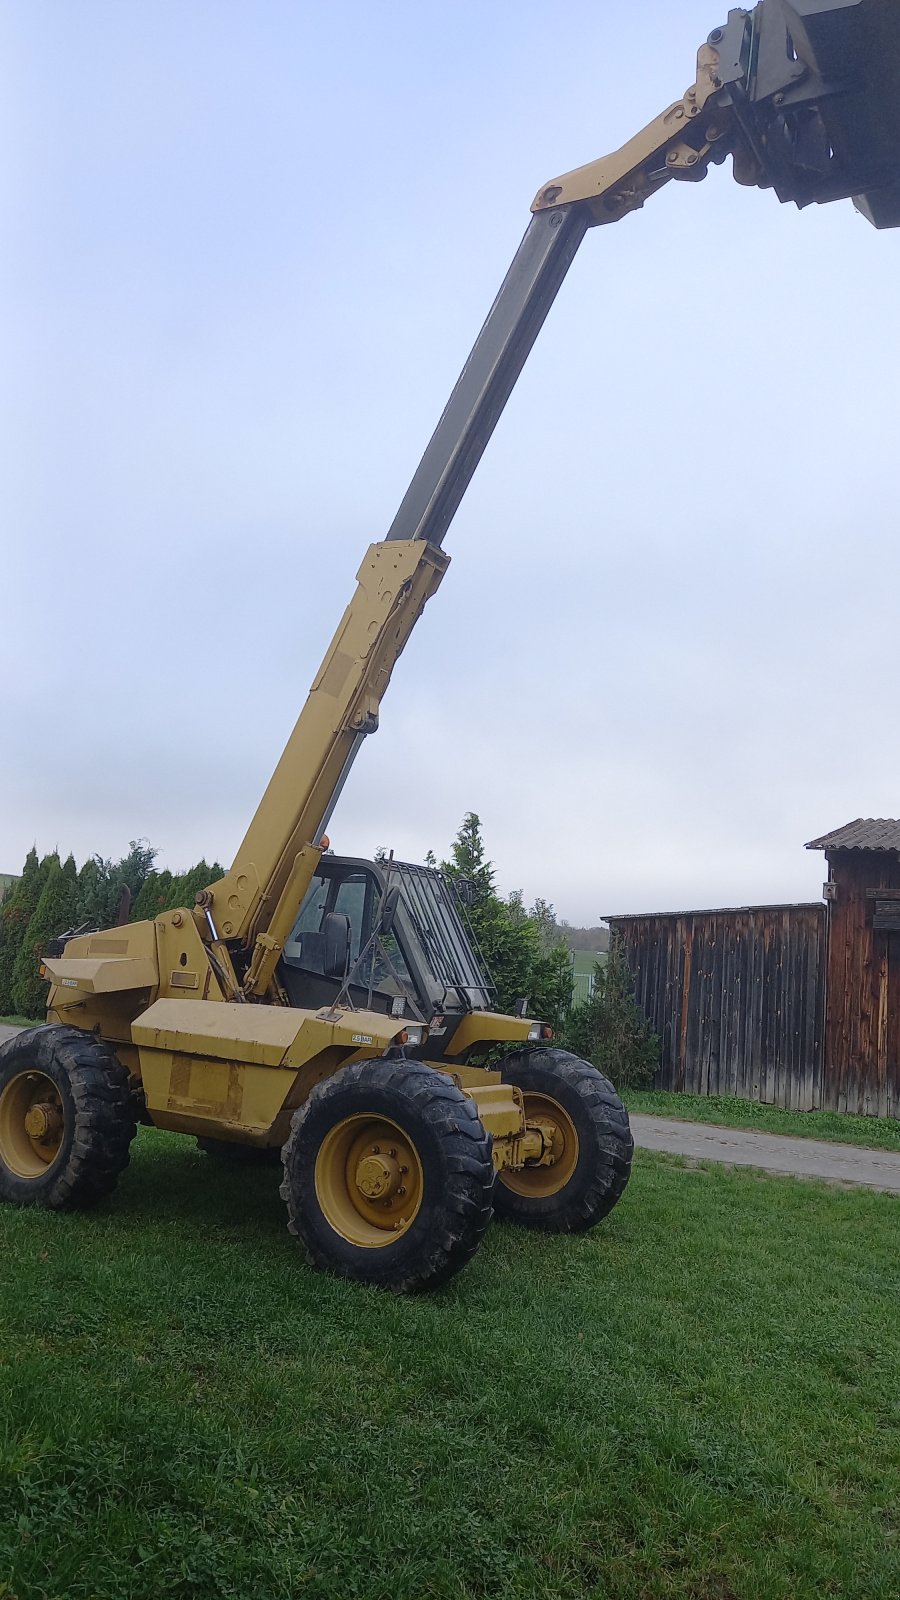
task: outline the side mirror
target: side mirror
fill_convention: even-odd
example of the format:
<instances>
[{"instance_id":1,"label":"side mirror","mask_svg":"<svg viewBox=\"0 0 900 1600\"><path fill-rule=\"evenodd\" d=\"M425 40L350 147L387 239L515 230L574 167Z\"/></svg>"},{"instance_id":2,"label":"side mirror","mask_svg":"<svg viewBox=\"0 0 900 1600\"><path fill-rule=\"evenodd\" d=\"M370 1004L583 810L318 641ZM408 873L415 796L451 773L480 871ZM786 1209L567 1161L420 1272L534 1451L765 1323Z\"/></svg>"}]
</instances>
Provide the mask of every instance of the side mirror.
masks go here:
<instances>
[{"instance_id":1,"label":"side mirror","mask_svg":"<svg viewBox=\"0 0 900 1600\"><path fill-rule=\"evenodd\" d=\"M325 916L321 930L324 937L323 973L326 978L344 980L349 965L351 938L351 930L349 917L342 913L332 912Z\"/></svg>"},{"instance_id":2,"label":"side mirror","mask_svg":"<svg viewBox=\"0 0 900 1600\"><path fill-rule=\"evenodd\" d=\"M382 902L378 928L378 932L383 936L388 937L392 931L400 899L400 888L398 884L387 889Z\"/></svg>"}]
</instances>

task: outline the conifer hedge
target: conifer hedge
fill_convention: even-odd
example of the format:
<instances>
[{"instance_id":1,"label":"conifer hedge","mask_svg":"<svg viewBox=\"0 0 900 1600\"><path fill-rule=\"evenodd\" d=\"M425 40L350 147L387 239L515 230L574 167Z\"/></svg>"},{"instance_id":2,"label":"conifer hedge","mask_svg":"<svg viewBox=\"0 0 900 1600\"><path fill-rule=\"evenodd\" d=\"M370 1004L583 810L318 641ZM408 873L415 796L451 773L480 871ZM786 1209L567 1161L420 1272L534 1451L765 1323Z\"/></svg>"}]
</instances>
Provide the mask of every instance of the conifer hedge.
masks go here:
<instances>
[{"instance_id":1,"label":"conifer hedge","mask_svg":"<svg viewBox=\"0 0 900 1600\"><path fill-rule=\"evenodd\" d=\"M77 871L74 859L71 854L61 866L58 855L51 856L40 897L22 938L13 970L12 989L12 1011L26 1017L40 1017L46 1004L47 986L40 976L40 961L49 941L70 927L76 903Z\"/></svg>"},{"instance_id":2,"label":"conifer hedge","mask_svg":"<svg viewBox=\"0 0 900 1600\"><path fill-rule=\"evenodd\" d=\"M0 1016L19 1015L40 1020L46 1004L47 986L39 975L40 959L49 941L74 927L107 928L115 923L123 886L127 886L131 895L130 921L153 919L162 910L194 906L196 893L224 875L220 864L203 860L185 872L156 871L153 865L157 851L145 840L136 840L122 859L114 862L99 855L90 856L78 872L72 855L62 864L56 851L39 858L35 847L29 851L20 878L0 906Z\"/></svg>"}]
</instances>

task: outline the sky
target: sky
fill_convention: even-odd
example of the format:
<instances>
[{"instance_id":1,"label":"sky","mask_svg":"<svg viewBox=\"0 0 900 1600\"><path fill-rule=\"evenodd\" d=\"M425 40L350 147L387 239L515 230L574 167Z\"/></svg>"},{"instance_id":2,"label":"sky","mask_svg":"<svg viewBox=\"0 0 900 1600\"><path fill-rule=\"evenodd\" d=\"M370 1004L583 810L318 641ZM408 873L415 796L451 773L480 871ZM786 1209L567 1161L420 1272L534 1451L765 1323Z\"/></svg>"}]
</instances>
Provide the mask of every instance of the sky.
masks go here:
<instances>
[{"instance_id":1,"label":"sky","mask_svg":"<svg viewBox=\"0 0 900 1600\"><path fill-rule=\"evenodd\" d=\"M29 846L113 857L146 836L169 867L233 857L349 597L365 547L385 533L547 179L619 146L693 82L695 49L725 16L694 0L316 0L6 0L0 7L0 194L7 234L0 275L0 870L17 871ZM452 567L413 635L330 825L340 853L445 854L465 811L478 812L501 889L545 898L576 925L616 912L818 899L826 864L803 843L859 815L900 815L896 503L899 232L877 233L846 203L803 211L732 183L729 164L698 185L671 184L637 215L588 234L447 537Z\"/></svg>"}]
</instances>

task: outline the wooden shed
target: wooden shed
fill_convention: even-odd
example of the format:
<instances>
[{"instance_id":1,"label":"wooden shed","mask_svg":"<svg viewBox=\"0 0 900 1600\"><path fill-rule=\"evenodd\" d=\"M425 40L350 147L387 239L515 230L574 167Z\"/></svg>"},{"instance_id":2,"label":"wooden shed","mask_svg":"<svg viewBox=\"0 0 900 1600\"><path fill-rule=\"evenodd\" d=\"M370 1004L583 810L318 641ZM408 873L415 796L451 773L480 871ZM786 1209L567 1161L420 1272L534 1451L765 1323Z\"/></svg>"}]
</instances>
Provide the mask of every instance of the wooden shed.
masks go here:
<instances>
[{"instance_id":1,"label":"wooden shed","mask_svg":"<svg viewBox=\"0 0 900 1600\"><path fill-rule=\"evenodd\" d=\"M763 906L609 918L611 929L629 964L637 1002L661 1043L658 1088L703 1094L729 1094L801 1110L815 1109L821 1104L824 1021L826 914L824 903Z\"/></svg>"},{"instance_id":2,"label":"wooden shed","mask_svg":"<svg viewBox=\"0 0 900 1600\"><path fill-rule=\"evenodd\" d=\"M629 963L638 1003L660 1041L659 1087L698 1093L729 1093L797 1109L825 1108L869 1114L900 1116L900 820L859 819L807 845L825 851L829 871L822 902L606 918Z\"/></svg>"},{"instance_id":3,"label":"wooden shed","mask_svg":"<svg viewBox=\"0 0 900 1600\"><path fill-rule=\"evenodd\" d=\"M829 876L824 888L827 910L826 997L824 1072L825 1104L838 1110L892 1116L900 1115L900 819L858 819L809 843L806 848L825 852Z\"/></svg>"}]
</instances>

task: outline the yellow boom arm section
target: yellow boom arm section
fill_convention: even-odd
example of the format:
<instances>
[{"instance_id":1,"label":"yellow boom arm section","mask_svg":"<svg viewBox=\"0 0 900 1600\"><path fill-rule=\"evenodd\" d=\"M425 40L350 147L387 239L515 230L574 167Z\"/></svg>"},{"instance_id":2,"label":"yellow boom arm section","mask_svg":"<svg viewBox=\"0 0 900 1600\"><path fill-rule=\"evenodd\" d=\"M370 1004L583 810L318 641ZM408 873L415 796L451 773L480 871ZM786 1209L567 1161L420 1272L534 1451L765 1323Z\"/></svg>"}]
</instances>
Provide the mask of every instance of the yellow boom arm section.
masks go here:
<instances>
[{"instance_id":1,"label":"yellow boom arm section","mask_svg":"<svg viewBox=\"0 0 900 1600\"><path fill-rule=\"evenodd\" d=\"M200 897L213 936L249 945L272 928L271 939L280 944L290 929L295 911L315 871L320 853L317 846L361 738L377 728L380 703L394 666L427 600L436 591L450 560L441 550L419 540L383 542L370 545L358 574L358 584L310 690L309 695L229 872ZM277 922L282 928L280 939L273 929Z\"/></svg>"}]
</instances>

